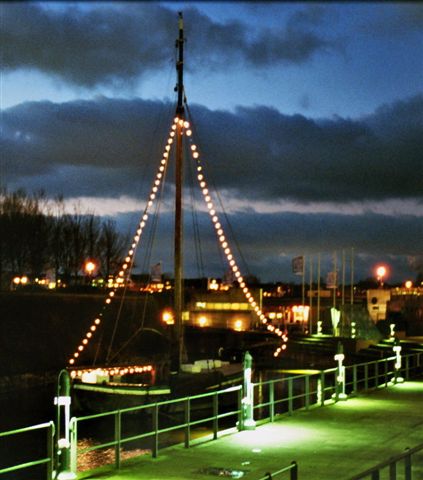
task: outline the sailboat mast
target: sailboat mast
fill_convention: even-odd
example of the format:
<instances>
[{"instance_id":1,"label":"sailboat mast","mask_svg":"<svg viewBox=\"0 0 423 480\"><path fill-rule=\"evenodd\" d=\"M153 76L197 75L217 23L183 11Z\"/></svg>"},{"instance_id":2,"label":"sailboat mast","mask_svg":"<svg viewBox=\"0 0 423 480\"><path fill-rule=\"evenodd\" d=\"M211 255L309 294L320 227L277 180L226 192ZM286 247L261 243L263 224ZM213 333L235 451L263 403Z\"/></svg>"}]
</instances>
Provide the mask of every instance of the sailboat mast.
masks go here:
<instances>
[{"instance_id":1,"label":"sailboat mast","mask_svg":"<svg viewBox=\"0 0 423 480\"><path fill-rule=\"evenodd\" d=\"M182 254L183 232L182 188L183 184L183 122L177 122L176 139L175 180L175 224L174 247L174 298L175 320L175 336L172 354L172 363L171 370L179 372L182 361L183 343L182 313L183 303L183 258ZM183 100L184 96L183 77L183 50L184 38L182 13L179 11L179 34L176 44L178 51L176 67L177 73L177 83L176 87L178 95L178 99L176 111L176 115L180 120L184 120L184 107Z\"/></svg>"}]
</instances>

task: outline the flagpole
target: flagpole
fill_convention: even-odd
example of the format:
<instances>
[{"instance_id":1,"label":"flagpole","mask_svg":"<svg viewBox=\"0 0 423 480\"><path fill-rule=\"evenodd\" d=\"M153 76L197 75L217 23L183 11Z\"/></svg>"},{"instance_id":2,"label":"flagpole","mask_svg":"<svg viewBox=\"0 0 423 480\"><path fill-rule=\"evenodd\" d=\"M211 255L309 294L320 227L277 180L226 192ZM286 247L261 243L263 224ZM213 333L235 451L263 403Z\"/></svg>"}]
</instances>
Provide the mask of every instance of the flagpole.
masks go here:
<instances>
[{"instance_id":1,"label":"flagpole","mask_svg":"<svg viewBox=\"0 0 423 480\"><path fill-rule=\"evenodd\" d=\"M309 304L310 308L309 315L309 335L313 334L312 333L312 298L313 290L312 292L313 274L313 257L310 253L310 270L309 275L310 279L309 294Z\"/></svg>"}]
</instances>

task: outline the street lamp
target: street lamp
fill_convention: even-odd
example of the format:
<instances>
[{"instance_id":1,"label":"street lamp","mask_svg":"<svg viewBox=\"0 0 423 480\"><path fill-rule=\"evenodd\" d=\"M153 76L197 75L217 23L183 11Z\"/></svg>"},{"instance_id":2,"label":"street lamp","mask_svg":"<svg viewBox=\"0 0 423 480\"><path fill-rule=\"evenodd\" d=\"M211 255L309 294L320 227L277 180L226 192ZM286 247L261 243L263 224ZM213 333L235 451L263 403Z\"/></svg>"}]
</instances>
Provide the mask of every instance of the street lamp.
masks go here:
<instances>
[{"instance_id":1,"label":"street lamp","mask_svg":"<svg viewBox=\"0 0 423 480\"><path fill-rule=\"evenodd\" d=\"M383 265L381 265L376 268L377 281L379 282L380 287L383 287L384 282L383 281L387 273L387 268Z\"/></svg>"},{"instance_id":2,"label":"street lamp","mask_svg":"<svg viewBox=\"0 0 423 480\"><path fill-rule=\"evenodd\" d=\"M85 262L84 269L86 274L88 278L88 283L91 284L92 277L97 267L96 263L92 260L88 260Z\"/></svg>"}]
</instances>

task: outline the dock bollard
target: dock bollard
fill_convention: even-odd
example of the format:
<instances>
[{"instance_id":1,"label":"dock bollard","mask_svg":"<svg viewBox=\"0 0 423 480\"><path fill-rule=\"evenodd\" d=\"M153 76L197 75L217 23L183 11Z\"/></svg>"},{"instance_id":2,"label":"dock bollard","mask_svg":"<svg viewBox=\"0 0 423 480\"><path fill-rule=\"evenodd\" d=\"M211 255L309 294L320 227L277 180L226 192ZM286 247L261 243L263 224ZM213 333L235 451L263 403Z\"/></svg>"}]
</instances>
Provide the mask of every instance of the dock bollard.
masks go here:
<instances>
[{"instance_id":1,"label":"dock bollard","mask_svg":"<svg viewBox=\"0 0 423 480\"><path fill-rule=\"evenodd\" d=\"M343 346L341 342L338 342L338 349L337 354L333 357L338 363L336 374L336 379L335 394L332 396L336 401L341 400L346 400L347 396L345 392L345 367L343 363L345 356L343 352Z\"/></svg>"},{"instance_id":2,"label":"dock bollard","mask_svg":"<svg viewBox=\"0 0 423 480\"><path fill-rule=\"evenodd\" d=\"M393 384L399 383L403 383L404 379L401 375L401 371L402 361L401 352L402 348L399 340L396 336L394 342L393 350L396 356L396 358L394 366L394 377L392 380Z\"/></svg>"},{"instance_id":3,"label":"dock bollard","mask_svg":"<svg viewBox=\"0 0 423 480\"><path fill-rule=\"evenodd\" d=\"M71 471L70 458L70 406L71 402L70 389L70 379L69 374L66 370L62 370L59 375L58 379L57 394L54 400L54 403L57 407L56 428L57 448L55 472L54 480L73 480L77 479L76 473ZM62 418L61 411L64 410L63 416L64 420L64 426L62 429Z\"/></svg>"},{"instance_id":4,"label":"dock bollard","mask_svg":"<svg viewBox=\"0 0 423 480\"><path fill-rule=\"evenodd\" d=\"M245 430L254 430L256 426L256 422L254 420L254 394L252 380L252 357L248 350L245 354L243 363L244 379L243 387L242 410L242 419L243 417L242 428Z\"/></svg>"}]
</instances>

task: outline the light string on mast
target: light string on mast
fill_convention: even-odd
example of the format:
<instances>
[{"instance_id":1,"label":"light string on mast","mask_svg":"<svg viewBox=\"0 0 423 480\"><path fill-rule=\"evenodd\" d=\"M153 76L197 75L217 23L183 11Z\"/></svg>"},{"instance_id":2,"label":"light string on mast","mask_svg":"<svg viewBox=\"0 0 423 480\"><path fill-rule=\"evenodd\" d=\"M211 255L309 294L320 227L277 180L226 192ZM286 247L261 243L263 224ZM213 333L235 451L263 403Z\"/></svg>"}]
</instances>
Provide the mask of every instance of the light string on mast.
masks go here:
<instances>
[{"instance_id":1,"label":"light string on mast","mask_svg":"<svg viewBox=\"0 0 423 480\"><path fill-rule=\"evenodd\" d=\"M196 164L197 176L198 181L219 242L231 270L248 303L259 319L262 324L266 325L267 330L281 338L282 344L274 351L274 357L278 356L281 352L287 348L286 344L288 340L286 333L268 323L268 320L260 307L255 300L242 275L230 248L218 216L214 206L204 174L197 145L192 141L192 133L189 122L185 121L184 126L186 129L186 134L190 142L190 152L192 157Z\"/></svg>"},{"instance_id":2,"label":"light string on mast","mask_svg":"<svg viewBox=\"0 0 423 480\"><path fill-rule=\"evenodd\" d=\"M69 365L73 366L93 338L97 329L100 325L102 321L104 312L112 302L119 287L125 284L129 277L134 260L136 250L149 217L148 211L153 205L161 184L163 180L170 153L171 147L174 141L176 127L175 122L171 128L157 173L154 179L147 204L142 215L137 229L133 238L132 243L119 270L116 281L108 292L104 301L101 313L96 316L93 321L84 337L68 361Z\"/></svg>"}]
</instances>

